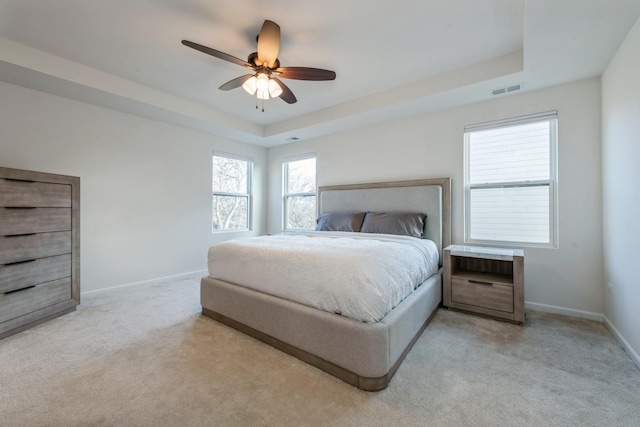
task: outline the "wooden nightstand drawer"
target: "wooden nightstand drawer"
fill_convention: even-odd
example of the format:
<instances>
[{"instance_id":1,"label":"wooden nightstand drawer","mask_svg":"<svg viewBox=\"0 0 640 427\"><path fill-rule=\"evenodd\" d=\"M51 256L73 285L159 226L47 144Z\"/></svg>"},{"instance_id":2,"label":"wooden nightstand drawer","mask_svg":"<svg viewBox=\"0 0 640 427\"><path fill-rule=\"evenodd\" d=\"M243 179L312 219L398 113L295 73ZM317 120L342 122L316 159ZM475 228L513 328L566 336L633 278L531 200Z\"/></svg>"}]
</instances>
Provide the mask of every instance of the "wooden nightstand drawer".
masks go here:
<instances>
[{"instance_id":1,"label":"wooden nightstand drawer","mask_svg":"<svg viewBox=\"0 0 640 427\"><path fill-rule=\"evenodd\" d=\"M519 323L523 323L525 319L524 304L524 252L519 249L495 248L455 245L444 248L443 305L446 307Z\"/></svg>"},{"instance_id":2,"label":"wooden nightstand drawer","mask_svg":"<svg viewBox=\"0 0 640 427\"><path fill-rule=\"evenodd\" d=\"M451 282L451 298L452 302L501 311L509 313L513 313L513 286L505 285L491 282L463 279L452 277Z\"/></svg>"}]
</instances>

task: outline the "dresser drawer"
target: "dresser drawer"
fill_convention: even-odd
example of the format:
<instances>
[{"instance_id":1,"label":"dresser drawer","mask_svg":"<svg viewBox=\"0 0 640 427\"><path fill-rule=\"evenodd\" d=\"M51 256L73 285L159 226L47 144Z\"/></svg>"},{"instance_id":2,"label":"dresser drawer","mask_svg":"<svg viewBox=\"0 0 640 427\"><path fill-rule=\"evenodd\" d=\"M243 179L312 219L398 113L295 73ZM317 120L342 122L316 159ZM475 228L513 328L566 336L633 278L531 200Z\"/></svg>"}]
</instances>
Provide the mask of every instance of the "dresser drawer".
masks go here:
<instances>
[{"instance_id":1,"label":"dresser drawer","mask_svg":"<svg viewBox=\"0 0 640 427\"><path fill-rule=\"evenodd\" d=\"M71 230L71 208L18 208L0 207L0 235L10 235L49 232Z\"/></svg>"},{"instance_id":2,"label":"dresser drawer","mask_svg":"<svg viewBox=\"0 0 640 427\"><path fill-rule=\"evenodd\" d=\"M511 313L514 311L513 298L513 286L506 285L490 282L484 282L452 277L451 282L451 301L454 302Z\"/></svg>"},{"instance_id":3,"label":"dresser drawer","mask_svg":"<svg viewBox=\"0 0 640 427\"><path fill-rule=\"evenodd\" d=\"M72 200L71 193L71 185L42 182L37 182L8 179L0 179L0 206L11 207L71 207Z\"/></svg>"},{"instance_id":4,"label":"dresser drawer","mask_svg":"<svg viewBox=\"0 0 640 427\"><path fill-rule=\"evenodd\" d=\"M62 232L44 233L10 237L0 236L0 265L29 260L72 253L71 252L71 231Z\"/></svg>"},{"instance_id":5,"label":"dresser drawer","mask_svg":"<svg viewBox=\"0 0 640 427\"><path fill-rule=\"evenodd\" d=\"M45 283L37 286L14 292L0 295L0 323L70 299L71 299L71 277Z\"/></svg>"},{"instance_id":6,"label":"dresser drawer","mask_svg":"<svg viewBox=\"0 0 640 427\"><path fill-rule=\"evenodd\" d=\"M0 294L27 287L71 276L71 254L42 258L30 261L6 265L0 265Z\"/></svg>"}]
</instances>

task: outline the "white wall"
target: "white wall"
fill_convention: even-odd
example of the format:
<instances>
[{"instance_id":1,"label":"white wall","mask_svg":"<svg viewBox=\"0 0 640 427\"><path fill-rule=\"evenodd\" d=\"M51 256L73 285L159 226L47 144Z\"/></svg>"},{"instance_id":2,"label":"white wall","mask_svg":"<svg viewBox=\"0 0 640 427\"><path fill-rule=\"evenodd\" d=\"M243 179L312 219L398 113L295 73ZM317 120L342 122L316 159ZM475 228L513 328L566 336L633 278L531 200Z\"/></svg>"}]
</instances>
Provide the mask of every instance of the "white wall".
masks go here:
<instances>
[{"instance_id":1,"label":"white wall","mask_svg":"<svg viewBox=\"0 0 640 427\"><path fill-rule=\"evenodd\" d=\"M182 128L0 82L0 166L77 176L81 177L81 288L83 292L187 273L206 269L207 249L212 243L240 235L265 233L266 222L266 149L225 140ZM214 149L248 156L254 158L254 220L252 233L220 233L213 235L211 231L211 156Z\"/></svg>"},{"instance_id":2,"label":"white wall","mask_svg":"<svg viewBox=\"0 0 640 427\"><path fill-rule=\"evenodd\" d=\"M640 85L638 81L640 72L640 19L631 30L602 77L602 131L604 260L606 282L613 284L611 294L605 293L605 315L626 341L637 362L640 363L640 272L640 222L637 217L640 210Z\"/></svg>"},{"instance_id":3,"label":"white wall","mask_svg":"<svg viewBox=\"0 0 640 427\"><path fill-rule=\"evenodd\" d=\"M559 249L526 249L526 298L530 307L541 308L540 304L568 309L568 313L587 316L603 312L602 218L600 140L600 79L591 79L539 91L498 98L491 101L384 123L378 125L267 150L255 147L0 82L0 166L80 176L82 180L81 206L82 290L87 291L206 269L206 249L217 241L244 233L210 234L211 199L210 195L211 151L215 149L254 157L254 235L281 230L281 157L316 151L319 185L450 176L453 181L453 242L462 244L463 126L469 124L557 108L559 116L559 200L560 244Z\"/></svg>"},{"instance_id":4,"label":"white wall","mask_svg":"<svg viewBox=\"0 0 640 427\"><path fill-rule=\"evenodd\" d=\"M317 153L317 185L325 185L439 177L452 177L453 243L463 243L463 129L465 125L548 110L558 110L559 128L559 249L525 249L525 297L529 307L553 311L560 307L562 312L587 317L600 318L603 311L602 219L600 140L600 80L595 78L533 92L507 96L490 101L380 124L366 128L273 148L268 151L269 173L268 230L275 233L281 229L282 207L281 191L282 183L281 163L283 157L310 152Z\"/></svg>"}]
</instances>

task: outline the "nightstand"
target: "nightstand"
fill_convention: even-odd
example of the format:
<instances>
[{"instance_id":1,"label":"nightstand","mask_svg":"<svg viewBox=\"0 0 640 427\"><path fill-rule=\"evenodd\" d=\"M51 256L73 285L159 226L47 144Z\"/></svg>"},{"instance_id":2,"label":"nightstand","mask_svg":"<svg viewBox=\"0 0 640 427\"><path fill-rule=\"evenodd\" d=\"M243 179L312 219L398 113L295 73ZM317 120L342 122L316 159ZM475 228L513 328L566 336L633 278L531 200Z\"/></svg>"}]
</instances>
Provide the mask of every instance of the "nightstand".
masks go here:
<instances>
[{"instance_id":1,"label":"nightstand","mask_svg":"<svg viewBox=\"0 0 640 427\"><path fill-rule=\"evenodd\" d=\"M443 304L447 307L519 323L523 323L525 319L524 304L524 251L519 249L494 248L456 245L445 247L444 254Z\"/></svg>"}]
</instances>

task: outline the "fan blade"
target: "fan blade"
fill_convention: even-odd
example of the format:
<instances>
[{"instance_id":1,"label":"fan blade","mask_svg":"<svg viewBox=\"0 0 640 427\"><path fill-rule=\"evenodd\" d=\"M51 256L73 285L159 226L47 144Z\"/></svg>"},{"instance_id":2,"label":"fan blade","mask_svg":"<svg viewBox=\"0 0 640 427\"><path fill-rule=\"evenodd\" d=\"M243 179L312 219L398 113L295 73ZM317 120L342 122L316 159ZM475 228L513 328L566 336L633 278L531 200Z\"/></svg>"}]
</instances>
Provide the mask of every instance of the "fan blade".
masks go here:
<instances>
[{"instance_id":1,"label":"fan blade","mask_svg":"<svg viewBox=\"0 0 640 427\"><path fill-rule=\"evenodd\" d=\"M278 56L280 44L280 27L275 23L269 20L265 20L261 29L258 38L257 49L259 64L257 65L263 65L265 62L268 68L275 68L276 60Z\"/></svg>"},{"instance_id":2,"label":"fan blade","mask_svg":"<svg viewBox=\"0 0 640 427\"><path fill-rule=\"evenodd\" d=\"M189 47L207 54L229 62L249 68L254 68L253 65L247 62L228 54L196 43L185 40L182 40L182 44Z\"/></svg>"},{"instance_id":3,"label":"fan blade","mask_svg":"<svg viewBox=\"0 0 640 427\"><path fill-rule=\"evenodd\" d=\"M252 74L248 74L234 79L220 86L219 89L225 91L231 90L241 86L249 79L255 75Z\"/></svg>"},{"instance_id":4,"label":"fan blade","mask_svg":"<svg viewBox=\"0 0 640 427\"><path fill-rule=\"evenodd\" d=\"M289 104L293 104L293 103L297 102L297 100L295 96L288 86L285 85L282 81L277 78L272 76L271 79L275 81L281 88L283 92L281 93L279 97L283 100Z\"/></svg>"},{"instance_id":5,"label":"fan blade","mask_svg":"<svg viewBox=\"0 0 640 427\"><path fill-rule=\"evenodd\" d=\"M279 77L284 78L301 80L318 81L334 80L337 74L333 71L315 68L301 67L282 67L275 70Z\"/></svg>"}]
</instances>

